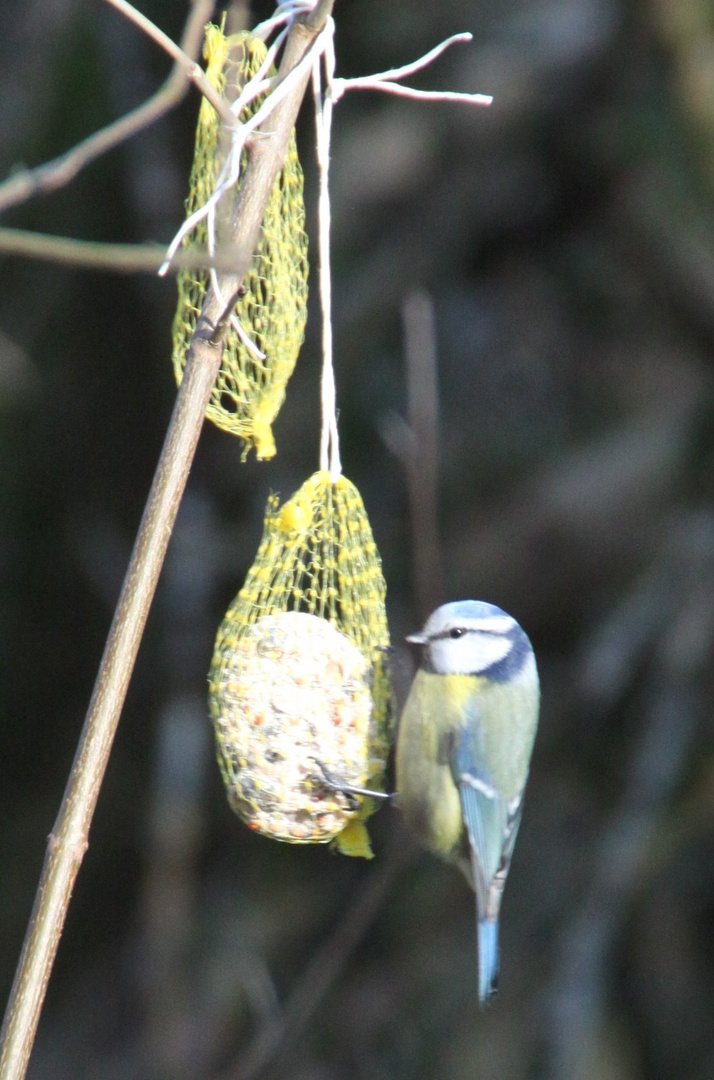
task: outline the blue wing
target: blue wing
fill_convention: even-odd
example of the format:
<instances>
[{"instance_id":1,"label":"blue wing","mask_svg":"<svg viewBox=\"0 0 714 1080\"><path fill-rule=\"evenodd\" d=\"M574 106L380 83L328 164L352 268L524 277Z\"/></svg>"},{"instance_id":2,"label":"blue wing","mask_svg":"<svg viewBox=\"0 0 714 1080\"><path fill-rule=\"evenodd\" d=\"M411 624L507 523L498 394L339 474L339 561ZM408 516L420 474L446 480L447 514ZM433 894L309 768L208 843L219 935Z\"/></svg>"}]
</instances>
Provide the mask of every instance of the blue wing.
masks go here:
<instances>
[{"instance_id":1,"label":"blue wing","mask_svg":"<svg viewBox=\"0 0 714 1080\"><path fill-rule=\"evenodd\" d=\"M483 765L478 762L474 749L474 732L468 729L461 733L453 748L452 767L459 790L465 829L468 838L470 859L477 906L479 972L479 997L482 1002L486 1001L496 988L499 964L498 935L498 919L502 895L520 820L521 798L510 802L500 797Z\"/></svg>"}]
</instances>

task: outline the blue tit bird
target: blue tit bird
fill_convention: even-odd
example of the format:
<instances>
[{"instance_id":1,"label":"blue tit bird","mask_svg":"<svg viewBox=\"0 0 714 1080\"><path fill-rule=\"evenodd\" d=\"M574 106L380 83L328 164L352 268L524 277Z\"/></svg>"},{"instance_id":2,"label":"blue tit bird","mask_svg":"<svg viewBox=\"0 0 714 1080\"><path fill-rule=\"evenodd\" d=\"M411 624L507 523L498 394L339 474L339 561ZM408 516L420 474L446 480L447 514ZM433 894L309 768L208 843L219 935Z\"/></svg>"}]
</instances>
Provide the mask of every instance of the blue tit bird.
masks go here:
<instances>
[{"instance_id":1,"label":"blue tit bird","mask_svg":"<svg viewBox=\"0 0 714 1080\"><path fill-rule=\"evenodd\" d=\"M498 921L503 892L521 816L522 801L538 719L539 683L534 654L528 637L517 622L498 607L484 602L469 600L444 604L430 616L421 632L406 639L420 649L421 660L400 719L396 752L396 798L404 818L425 848L461 866L476 895L480 1003L485 1003L496 989L499 964Z\"/></svg>"}]
</instances>

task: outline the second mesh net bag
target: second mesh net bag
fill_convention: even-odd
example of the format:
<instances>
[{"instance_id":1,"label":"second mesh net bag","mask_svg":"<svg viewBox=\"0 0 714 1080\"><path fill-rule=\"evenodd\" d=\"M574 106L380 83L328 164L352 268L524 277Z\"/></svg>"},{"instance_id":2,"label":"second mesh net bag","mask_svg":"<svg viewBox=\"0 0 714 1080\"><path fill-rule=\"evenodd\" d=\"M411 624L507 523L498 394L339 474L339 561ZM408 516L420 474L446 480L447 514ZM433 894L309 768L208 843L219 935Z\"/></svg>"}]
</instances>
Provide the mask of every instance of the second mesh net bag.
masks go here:
<instances>
[{"instance_id":1,"label":"second mesh net bag","mask_svg":"<svg viewBox=\"0 0 714 1080\"><path fill-rule=\"evenodd\" d=\"M276 452L271 426L284 400L287 383L295 365L304 335L307 300L307 238L304 227L303 178L293 133L284 165L275 182L264 217L259 244L234 309L235 318L258 351L251 349L234 325L229 331L219 374L206 415L221 428L245 440L245 453L254 446L258 458L271 458ZM209 24L206 31L205 53L208 79L227 100L235 99L244 85L254 76L267 56L265 42L246 33L225 36L220 28ZM206 204L211 197L230 146L230 134L222 127L212 106L204 99L200 108L186 210L189 216ZM209 281L208 271L181 271L178 276L179 299L173 326L173 367L180 384L188 350ZM241 184L218 202L216 226L218 246L230 220L233 198ZM205 218L185 236L183 244L205 250L209 237ZM240 112L243 121L253 114L263 99L257 97Z\"/></svg>"},{"instance_id":2,"label":"second mesh net bag","mask_svg":"<svg viewBox=\"0 0 714 1080\"><path fill-rule=\"evenodd\" d=\"M217 636L209 683L210 707L216 734L218 759L231 806L251 828L279 840L295 843L334 842L344 854L371 855L363 820L375 808L374 800L348 797L325 783L325 777L356 787L384 790L391 704L387 659L388 635L381 564L361 496L351 481L322 470L314 475L281 507L276 496L269 498L262 541L244 585L226 615Z\"/></svg>"}]
</instances>

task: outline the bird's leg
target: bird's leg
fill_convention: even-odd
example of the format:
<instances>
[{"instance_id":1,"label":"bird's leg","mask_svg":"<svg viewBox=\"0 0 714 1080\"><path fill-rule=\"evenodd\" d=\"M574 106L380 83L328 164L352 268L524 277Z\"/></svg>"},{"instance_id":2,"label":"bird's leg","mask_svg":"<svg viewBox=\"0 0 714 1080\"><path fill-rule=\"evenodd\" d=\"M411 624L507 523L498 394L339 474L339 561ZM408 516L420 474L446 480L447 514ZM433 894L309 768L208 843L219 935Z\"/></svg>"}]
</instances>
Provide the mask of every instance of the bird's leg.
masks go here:
<instances>
[{"instance_id":1,"label":"bird's leg","mask_svg":"<svg viewBox=\"0 0 714 1080\"><path fill-rule=\"evenodd\" d=\"M392 794L354 786L345 783L336 776L317 758L313 758L320 770L322 775L321 780L325 787L333 791L343 794L347 800L351 810L356 810L360 806L355 796L367 797L386 800L393 798Z\"/></svg>"}]
</instances>

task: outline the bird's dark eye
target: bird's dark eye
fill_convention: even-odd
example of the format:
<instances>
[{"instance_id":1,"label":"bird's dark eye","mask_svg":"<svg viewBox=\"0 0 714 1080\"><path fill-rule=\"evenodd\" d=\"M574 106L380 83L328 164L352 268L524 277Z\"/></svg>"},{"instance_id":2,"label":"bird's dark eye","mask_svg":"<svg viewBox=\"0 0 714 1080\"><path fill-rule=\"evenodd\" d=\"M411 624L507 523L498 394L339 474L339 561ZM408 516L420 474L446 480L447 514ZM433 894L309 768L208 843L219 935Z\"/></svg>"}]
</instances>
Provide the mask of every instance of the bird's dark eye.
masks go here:
<instances>
[{"instance_id":1,"label":"bird's dark eye","mask_svg":"<svg viewBox=\"0 0 714 1080\"><path fill-rule=\"evenodd\" d=\"M453 627L449 632L449 637L452 639L458 639L466 633L465 629L461 627Z\"/></svg>"}]
</instances>

